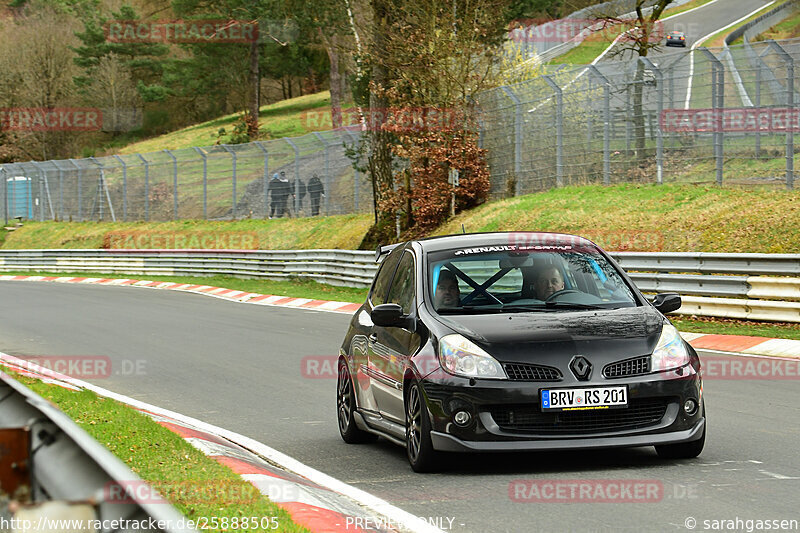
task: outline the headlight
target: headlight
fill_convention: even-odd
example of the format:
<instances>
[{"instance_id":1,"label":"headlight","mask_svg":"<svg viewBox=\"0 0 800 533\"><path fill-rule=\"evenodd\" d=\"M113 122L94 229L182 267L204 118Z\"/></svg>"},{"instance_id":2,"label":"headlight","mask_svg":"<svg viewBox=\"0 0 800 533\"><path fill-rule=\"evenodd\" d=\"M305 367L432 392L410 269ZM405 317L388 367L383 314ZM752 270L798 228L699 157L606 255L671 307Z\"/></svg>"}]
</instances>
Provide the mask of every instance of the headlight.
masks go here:
<instances>
[{"instance_id":1,"label":"headlight","mask_svg":"<svg viewBox=\"0 0 800 533\"><path fill-rule=\"evenodd\" d=\"M492 379L508 379L499 362L474 343L459 334L450 334L439 340L439 354L440 364L448 372L457 376Z\"/></svg>"},{"instance_id":2,"label":"headlight","mask_svg":"<svg viewBox=\"0 0 800 533\"><path fill-rule=\"evenodd\" d=\"M672 370L683 366L689 363L689 354L677 329L673 325L665 324L662 330L661 335L652 356L652 371L663 371Z\"/></svg>"}]
</instances>

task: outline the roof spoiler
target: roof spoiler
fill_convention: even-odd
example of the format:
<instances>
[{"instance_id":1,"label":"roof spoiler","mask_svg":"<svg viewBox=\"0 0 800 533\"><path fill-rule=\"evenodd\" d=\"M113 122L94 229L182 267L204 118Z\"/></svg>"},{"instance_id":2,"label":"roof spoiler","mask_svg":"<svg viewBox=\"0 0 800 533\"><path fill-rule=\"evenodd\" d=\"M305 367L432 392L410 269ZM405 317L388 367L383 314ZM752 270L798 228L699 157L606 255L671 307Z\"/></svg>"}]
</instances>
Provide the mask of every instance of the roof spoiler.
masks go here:
<instances>
[{"instance_id":1,"label":"roof spoiler","mask_svg":"<svg viewBox=\"0 0 800 533\"><path fill-rule=\"evenodd\" d=\"M375 259L376 262L380 261L382 255L389 253L397 247L404 243L395 243L397 244L385 245L381 246L379 245L376 250L376 254Z\"/></svg>"}]
</instances>

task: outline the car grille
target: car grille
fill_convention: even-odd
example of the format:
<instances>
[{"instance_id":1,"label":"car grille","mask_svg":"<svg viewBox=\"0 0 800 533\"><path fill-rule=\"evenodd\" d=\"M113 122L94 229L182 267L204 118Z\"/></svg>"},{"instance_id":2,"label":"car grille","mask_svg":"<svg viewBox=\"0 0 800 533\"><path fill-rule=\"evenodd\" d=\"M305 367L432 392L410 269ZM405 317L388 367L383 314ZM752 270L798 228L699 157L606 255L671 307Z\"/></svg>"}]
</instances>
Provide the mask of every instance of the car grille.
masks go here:
<instances>
[{"instance_id":1,"label":"car grille","mask_svg":"<svg viewBox=\"0 0 800 533\"><path fill-rule=\"evenodd\" d=\"M527 381L561 381L562 375L558 369L551 367L531 364L515 363L505 363L504 368L510 380Z\"/></svg>"},{"instance_id":2,"label":"car grille","mask_svg":"<svg viewBox=\"0 0 800 533\"><path fill-rule=\"evenodd\" d=\"M617 378L634 376L646 374L650 372L650 356L648 355L616 362L605 366L602 374L607 378Z\"/></svg>"},{"instance_id":3,"label":"car grille","mask_svg":"<svg viewBox=\"0 0 800 533\"><path fill-rule=\"evenodd\" d=\"M665 413L670 400L665 398L632 400L627 408L603 410L543 412L537 406L507 406L490 408L491 416L501 429L511 431L522 431L543 434L559 434L592 433L638 429L658 424Z\"/></svg>"}]
</instances>

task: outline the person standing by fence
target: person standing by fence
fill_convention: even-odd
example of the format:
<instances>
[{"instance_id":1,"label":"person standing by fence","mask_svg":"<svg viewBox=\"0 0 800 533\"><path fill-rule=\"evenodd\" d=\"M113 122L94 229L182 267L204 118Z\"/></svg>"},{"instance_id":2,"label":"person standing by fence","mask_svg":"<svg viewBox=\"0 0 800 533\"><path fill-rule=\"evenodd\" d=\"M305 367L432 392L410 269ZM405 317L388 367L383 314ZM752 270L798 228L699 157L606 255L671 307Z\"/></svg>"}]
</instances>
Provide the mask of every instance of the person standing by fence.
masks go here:
<instances>
[{"instance_id":1,"label":"person standing by fence","mask_svg":"<svg viewBox=\"0 0 800 533\"><path fill-rule=\"evenodd\" d=\"M320 207L320 197L325 195L323 184L316 174L314 174L308 183L307 190L310 197L312 217L319 215Z\"/></svg>"}]
</instances>

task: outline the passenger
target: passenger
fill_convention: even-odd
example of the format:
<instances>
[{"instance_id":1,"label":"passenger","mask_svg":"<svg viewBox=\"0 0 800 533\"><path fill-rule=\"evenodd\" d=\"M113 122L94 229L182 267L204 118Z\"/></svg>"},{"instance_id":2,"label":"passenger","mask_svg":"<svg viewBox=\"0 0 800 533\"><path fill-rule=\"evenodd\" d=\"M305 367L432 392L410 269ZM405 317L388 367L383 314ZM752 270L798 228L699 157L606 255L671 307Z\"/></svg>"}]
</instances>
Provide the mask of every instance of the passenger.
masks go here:
<instances>
[{"instance_id":1,"label":"passenger","mask_svg":"<svg viewBox=\"0 0 800 533\"><path fill-rule=\"evenodd\" d=\"M564 289L564 281L561 273L557 267L553 266L549 266L544 268L539 274L536 280L535 285L537 297L541 300L545 300L553 294Z\"/></svg>"},{"instance_id":2,"label":"passenger","mask_svg":"<svg viewBox=\"0 0 800 533\"><path fill-rule=\"evenodd\" d=\"M439 276L435 292L434 306L437 310L446 307L458 307L460 304L460 292L456 276L449 270L442 270Z\"/></svg>"}]
</instances>

